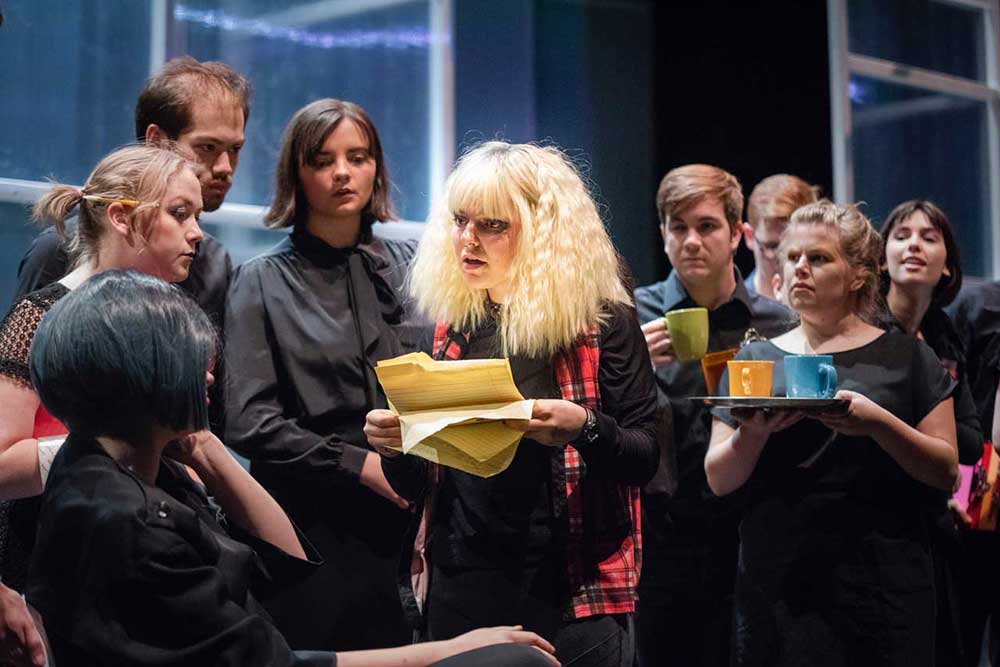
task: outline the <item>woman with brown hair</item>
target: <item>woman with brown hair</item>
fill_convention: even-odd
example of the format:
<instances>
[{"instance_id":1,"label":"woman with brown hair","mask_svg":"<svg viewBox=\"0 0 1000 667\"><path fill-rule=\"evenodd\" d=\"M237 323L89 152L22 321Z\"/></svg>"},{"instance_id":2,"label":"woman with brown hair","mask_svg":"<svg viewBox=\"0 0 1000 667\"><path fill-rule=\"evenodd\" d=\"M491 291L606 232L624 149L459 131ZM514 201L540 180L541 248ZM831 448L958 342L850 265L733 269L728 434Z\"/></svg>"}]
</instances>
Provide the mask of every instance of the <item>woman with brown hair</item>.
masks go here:
<instances>
[{"instance_id":1,"label":"woman with brown hair","mask_svg":"<svg viewBox=\"0 0 1000 667\"><path fill-rule=\"evenodd\" d=\"M377 454L368 447L362 430L367 411L385 405L373 369L376 362L409 351L404 304L397 294L416 243L380 239L372 234L374 224L393 218L386 167L377 131L364 110L350 102L324 98L299 110L287 125L277 167L275 198L265 218L271 228L292 228L288 238L266 253L242 265L233 276L227 307L227 357L233 371L227 391L227 444L249 458L253 475L270 491L326 559L324 564L306 579L264 601L292 647L348 650L394 646L411 640L396 584L402 537L408 521L407 505L386 483Z\"/></svg>"}]
</instances>

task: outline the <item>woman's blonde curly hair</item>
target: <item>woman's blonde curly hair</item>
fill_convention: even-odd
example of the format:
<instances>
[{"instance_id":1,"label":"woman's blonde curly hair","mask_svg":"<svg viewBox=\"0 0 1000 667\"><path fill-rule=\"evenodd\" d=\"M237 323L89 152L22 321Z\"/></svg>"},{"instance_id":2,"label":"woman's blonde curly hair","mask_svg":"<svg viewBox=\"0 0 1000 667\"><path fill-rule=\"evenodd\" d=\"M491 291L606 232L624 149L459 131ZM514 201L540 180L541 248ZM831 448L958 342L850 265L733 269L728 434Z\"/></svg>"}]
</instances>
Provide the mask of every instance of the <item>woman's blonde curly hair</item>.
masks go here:
<instances>
[{"instance_id":1,"label":"woman's blonde curly hair","mask_svg":"<svg viewBox=\"0 0 1000 667\"><path fill-rule=\"evenodd\" d=\"M432 211L409 277L409 290L420 308L436 320L445 322L457 330L475 329L486 315L486 291L466 285L451 239L455 213L521 223L514 259L509 270L509 288L500 323L501 351L506 355L549 356L572 345L581 333L606 321L610 304L633 304L623 279L621 262L587 187L573 163L557 147L489 141L470 150L459 161L446 183L444 195Z\"/></svg>"}]
</instances>

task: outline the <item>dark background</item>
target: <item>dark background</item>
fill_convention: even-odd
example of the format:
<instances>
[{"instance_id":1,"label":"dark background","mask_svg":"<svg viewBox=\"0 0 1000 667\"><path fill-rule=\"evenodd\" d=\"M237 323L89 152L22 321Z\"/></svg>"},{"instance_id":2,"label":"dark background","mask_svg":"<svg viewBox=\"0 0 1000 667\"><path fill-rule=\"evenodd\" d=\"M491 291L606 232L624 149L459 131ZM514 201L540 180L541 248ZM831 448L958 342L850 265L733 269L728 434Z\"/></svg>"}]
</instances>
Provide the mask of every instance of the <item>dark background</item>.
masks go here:
<instances>
[{"instance_id":1,"label":"dark background","mask_svg":"<svg viewBox=\"0 0 1000 667\"><path fill-rule=\"evenodd\" d=\"M513 141L551 140L579 158L591 181L616 242L640 285L663 278L668 270L657 228L654 191L668 169L691 162L713 163L737 175L747 196L755 183L771 173L791 172L832 193L832 176L826 12L823 0L775 0L732 3L656 2L645 0L508 0L459 0L456 4L456 139L459 147L498 136ZM748 268L750 254L743 248L737 260Z\"/></svg>"}]
</instances>

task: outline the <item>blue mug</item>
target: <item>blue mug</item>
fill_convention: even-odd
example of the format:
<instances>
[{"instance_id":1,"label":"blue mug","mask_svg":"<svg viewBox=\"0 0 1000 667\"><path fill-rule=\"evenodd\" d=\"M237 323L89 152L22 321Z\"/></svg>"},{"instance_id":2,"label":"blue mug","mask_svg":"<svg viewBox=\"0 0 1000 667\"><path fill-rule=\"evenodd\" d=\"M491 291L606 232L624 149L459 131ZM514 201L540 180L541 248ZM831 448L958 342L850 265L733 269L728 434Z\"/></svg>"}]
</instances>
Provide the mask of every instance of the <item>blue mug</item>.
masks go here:
<instances>
[{"instance_id":1,"label":"blue mug","mask_svg":"<svg viewBox=\"0 0 1000 667\"><path fill-rule=\"evenodd\" d=\"M833 398L837 390L837 373L833 365L833 357L829 355L786 355L784 359L784 370L786 390L786 396L790 398Z\"/></svg>"}]
</instances>

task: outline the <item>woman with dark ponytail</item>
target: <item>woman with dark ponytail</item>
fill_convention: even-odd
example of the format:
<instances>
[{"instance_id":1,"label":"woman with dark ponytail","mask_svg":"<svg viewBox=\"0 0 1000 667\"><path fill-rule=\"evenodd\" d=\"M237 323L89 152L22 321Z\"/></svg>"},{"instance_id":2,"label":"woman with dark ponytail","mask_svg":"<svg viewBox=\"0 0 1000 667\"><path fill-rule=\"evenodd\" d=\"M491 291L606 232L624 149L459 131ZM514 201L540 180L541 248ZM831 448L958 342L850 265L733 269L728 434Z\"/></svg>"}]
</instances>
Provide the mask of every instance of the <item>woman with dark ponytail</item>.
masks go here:
<instances>
[{"instance_id":1,"label":"woman with dark ponytail","mask_svg":"<svg viewBox=\"0 0 1000 667\"><path fill-rule=\"evenodd\" d=\"M55 225L61 233L66 218L77 213L79 221L73 248L74 263L71 272L57 282L29 294L14 304L0 326L0 500L0 575L6 584L21 591L35 532L37 516L37 500L22 500L42 493L47 465L67 430L43 409L28 371L28 354L38 324L54 303L95 274L114 268L135 269L173 283L185 280L203 235L197 220L203 205L196 167L171 149L142 145L121 148L102 159L81 188L57 183L35 204L34 219Z\"/></svg>"}]
</instances>

